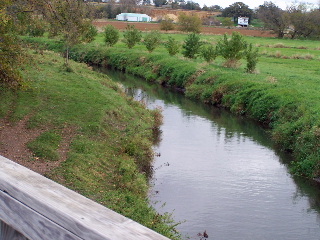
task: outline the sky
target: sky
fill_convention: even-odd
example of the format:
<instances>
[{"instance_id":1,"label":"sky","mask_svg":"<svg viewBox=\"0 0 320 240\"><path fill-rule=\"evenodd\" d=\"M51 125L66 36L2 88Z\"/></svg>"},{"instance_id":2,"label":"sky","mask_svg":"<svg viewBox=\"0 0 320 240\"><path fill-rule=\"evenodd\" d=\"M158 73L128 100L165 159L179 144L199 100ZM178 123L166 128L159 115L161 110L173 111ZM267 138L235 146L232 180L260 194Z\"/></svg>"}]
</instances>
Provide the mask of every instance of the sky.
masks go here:
<instances>
[{"instance_id":1,"label":"sky","mask_svg":"<svg viewBox=\"0 0 320 240\"><path fill-rule=\"evenodd\" d=\"M194 0L194 2L196 2L200 4L200 6L207 5L207 6L218 5L224 8L236 2L242 2L247 5L252 9L253 9L263 4L265 0L219 0ZM285 0L271 0L273 3L279 7L283 9L286 9L287 6L292 5L292 3L295 1ZM306 2L317 5L319 4L319 0L304 0L306 1L304 1L302 0L297 2Z\"/></svg>"}]
</instances>

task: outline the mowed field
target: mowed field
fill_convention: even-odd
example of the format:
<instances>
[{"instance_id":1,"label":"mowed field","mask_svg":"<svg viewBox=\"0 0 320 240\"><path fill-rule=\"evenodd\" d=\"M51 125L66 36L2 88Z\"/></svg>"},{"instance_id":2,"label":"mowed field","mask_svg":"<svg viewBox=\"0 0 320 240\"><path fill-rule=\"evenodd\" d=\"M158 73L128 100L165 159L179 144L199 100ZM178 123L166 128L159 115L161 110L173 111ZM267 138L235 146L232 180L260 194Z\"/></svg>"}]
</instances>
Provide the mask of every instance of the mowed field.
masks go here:
<instances>
[{"instance_id":1,"label":"mowed field","mask_svg":"<svg viewBox=\"0 0 320 240\"><path fill-rule=\"evenodd\" d=\"M241 33L242 35L258 37L273 37L277 36L270 31L257 30L242 28L234 28L232 29L217 27L202 26L201 29L201 33L203 34L207 34L222 35L226 33L228 34L232 34L232 32L236 31ZM119 21L97 20L93 22L93 24L100 29L101 29L107 25L112 25L121 30L125 29L127 25L127 24L131 24L135 25L136 28L142 31L160 30L160 23L133 22ZM170 32L176 32L174 31L167 31Z\"/></svg>"}]
</instances>

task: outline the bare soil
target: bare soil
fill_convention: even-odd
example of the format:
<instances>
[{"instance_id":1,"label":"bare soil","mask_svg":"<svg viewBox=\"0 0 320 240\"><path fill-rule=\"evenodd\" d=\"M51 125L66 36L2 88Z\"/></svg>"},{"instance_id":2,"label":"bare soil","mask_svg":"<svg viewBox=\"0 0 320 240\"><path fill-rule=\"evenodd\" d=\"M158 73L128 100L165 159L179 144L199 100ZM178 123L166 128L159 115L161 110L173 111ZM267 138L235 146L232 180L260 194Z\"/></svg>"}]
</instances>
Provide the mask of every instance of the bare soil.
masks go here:
<instances>
[{"instance_id":1,"label":"bare soil","mask_svg":"<svg viewBox=\"0 0 320 240\"><path fill-rule=\"evenodd\" d=\"M260 37L273 37L277 36L270 31L259 30L244 28L231 28L233 29L218 27L202 26L201 31L202 35L203 34L222 35L226 33L228 34L232 34L232 32L236 31L241 33L242 35ZM129 22L123 21L114 21L102 20L98 20L93 23L93 24L100 29L107 25L112 25L116 27L117 29L124 30ZM136 22L131 22L128 24L133 24L138 29L142 31L160 30L160 24L156 23ZM167 31L174 33L178 31Z\"/></svg>"},{"instance_id":2,"label":"bare soil","mask_svg":"<svg viewBox=\"0 0 320 240\"><path fill-rule=\"evenodd\" d=\"M19 121L15 123L11 123L8 118L0 119L0 155L1 155L26 167L40 174L45 174L49 172L53 169L59 166L62 162L66 160L69 149L70 144L72 139L75 134L75 129L69 127L65 127L62 131L62 140L59 147L58 151L60 157L58 161L49 161L35 157L32 153L27 147L27 143L35 139L42 133L49 129L43 128L30 129L26 126L30 116L26 116L26 117Z\"/></svg>"}]
</instances>

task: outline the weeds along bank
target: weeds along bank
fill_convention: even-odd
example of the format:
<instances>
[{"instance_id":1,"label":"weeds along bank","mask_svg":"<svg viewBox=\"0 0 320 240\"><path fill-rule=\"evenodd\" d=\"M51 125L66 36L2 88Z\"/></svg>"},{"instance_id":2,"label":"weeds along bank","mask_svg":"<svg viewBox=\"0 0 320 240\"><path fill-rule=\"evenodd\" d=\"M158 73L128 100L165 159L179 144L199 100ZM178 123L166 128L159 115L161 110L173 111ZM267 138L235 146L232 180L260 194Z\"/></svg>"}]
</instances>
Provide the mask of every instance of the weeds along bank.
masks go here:
<instances>
[{"instance_id":1,"label":"weeds along bank","mask_svg":"<svg viewBox=\"0 0 320 240\"><path fill-rule=\"evenodd\" d=\"M221 66L218 58L215 64L206 64L202 61L183 58L181 55L171 56L162 48L149 54L141 45L131 49L125 48L121 42L113 48L109 48L97 42L90 45L78 45L71 50L70 57L77 61L104 66L110 66L122 71L141 77L151 82L156 82L163 85L172 86L183 90L186 96L210 104L230 109L234 113L255 119L270 129L271 135L274 142L281 146L283 150L293 152L296 159L291 168L293 173L310 178L320 176L320 127L319 84L317 74L318 59L308 61L295 58L283 58L270 54L275 49L270 47L275 43L272 39L267 39L268 44L263 45L264 50L260 53L259 74L251 74L245 73L244 68L232 69ZM53 41L35 38L30 41L54 50L61 50L61 46ZM298 53L297 47L291 47L288 51L295 49ZM307 70L301 73L301 66ZM257 39L261 46L263 40ZM300 44L294 41L295 45ZM309 73L310 78L306 78Z\"/></svg>"},{"instance_id":2,"label":"weeds along bank","mask_svg":"<svg viewBox=\"0 0 320 240\"><path fill-rule=\"evenodd\" d=\"M21 131L38 131L38 136L28 142L28 148L34 153L34 157L25 159L29 163L49 165L62 161L61 149L64 145L69 144L67 157L58 168L46 174L46 176L98 202L156 231L173 239L180 239L178 234L174 231L173 223L168 215L160 215L150 206L147 198L148 186L147 177L153 157L152 147L154 134L153 130L161 124L161 116L158 111L147 110L143 105L125 96L119 86L104 75L93 71L84 64L70 61L72 71L68 72L62 68L64 60L59 53L55 53L44 50L30 52L30 64L22 72L24 79L28 79L24 88L18 91L12 91L0 88L0 119L5 118L14 125L18 120L27 118L26 128Z\"/></svg>"}]
</instances>

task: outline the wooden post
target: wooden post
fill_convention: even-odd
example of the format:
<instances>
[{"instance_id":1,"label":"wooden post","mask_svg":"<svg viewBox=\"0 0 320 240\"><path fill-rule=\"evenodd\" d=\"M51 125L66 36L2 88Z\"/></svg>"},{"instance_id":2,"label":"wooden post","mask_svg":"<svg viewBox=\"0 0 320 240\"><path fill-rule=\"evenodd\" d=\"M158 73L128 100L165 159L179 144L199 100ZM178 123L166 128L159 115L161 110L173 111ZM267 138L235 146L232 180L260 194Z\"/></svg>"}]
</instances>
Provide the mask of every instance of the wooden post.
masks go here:
<instances>
[{"instance_id":1,"label":"wooden post","mask_svg":"<svg viewBox=\"0 0 320 240\"><path fill-rule=\"evenodd\" d=\"M127 240L169 240L169 239L103 206L40 175L1 156L0 157L0 219L9 225L28 239L35 240Z\"/></svg>"}]
</instances>

